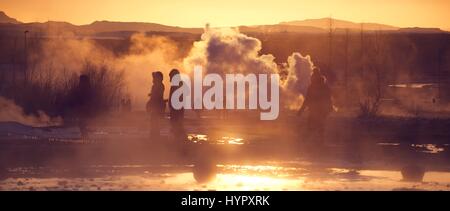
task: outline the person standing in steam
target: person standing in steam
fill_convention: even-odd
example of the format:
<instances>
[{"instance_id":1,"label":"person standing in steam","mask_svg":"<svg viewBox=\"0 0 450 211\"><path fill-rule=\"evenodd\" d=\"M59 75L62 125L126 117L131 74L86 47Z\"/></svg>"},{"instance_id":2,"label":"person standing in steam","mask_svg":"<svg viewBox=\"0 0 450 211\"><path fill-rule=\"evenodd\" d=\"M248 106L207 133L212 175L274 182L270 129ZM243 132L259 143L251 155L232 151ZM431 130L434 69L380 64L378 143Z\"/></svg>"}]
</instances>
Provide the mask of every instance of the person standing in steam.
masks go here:
<instances>
[{"instance_id":1,"label":"person standing in steam","mask_svg":"<svg viewBox=\"0 0 450 211\"><path fill-rule=\"evenodd\" d=\"M324 136L326 120L329 115L333 110L332 100L331 93L329 86L328 86L326 77L322 74L319 68L315 68L311 77L311 83L307 91L304 102L301 108L298 113L299 117L303 114L305 110L308 110L307 125L305 129L306 132L304 137L307 142L311 141L311 138L316 137L316 145L324 145Z\"/></svg>"},{"instance_id":2,"label":"person standing in steam","mask_svg":"<svg viewBox=\"0 0 450 211\"><path fill-rule=\"evenodd\" d=\"M184 82L180 82L177 86L171 85L169 98L170 118L171 129L171 133L172 133L176 141L184 141L187 136L184 127L184 108L179 109L175 109L173 106L172 96L175 91L181 88L183 84L182 83ZM180 74L179 70L175 69L174 69L169 73L171 84L174 78L174 77ZM182 100L180 96L180 101Z\"/></svg>"},{"instance_id":3,"label":"person standing in steam","mask_svg":"<svg viewBox=\"0 0 450 211\"><path fill-rule=\"evenodd\" d=\"M70 98L69 105L70 108L74 109L78 124L81 134L82 138L88 138L88 122L90 117L91 119L94 113L93 103L94 95L91 84L90 79L88 75L81 75L79 78L79 83L72 94Z\"/></svg>"},{"instance_id":4,"label":"person standing in steam","mask_svg":"<svg viewBox=\"0 0 450 211\"><path fill-rule=\"evenodd\" d=\"M160 132L160 127L162 120L164 116L165 106L165 102L163 97L165 88L163 82L163 76L162 72L157 71L152 73L153 80L153 84L149 95L150 99L147 104L147 110L150 114L151 118L150 131L150 136L158 141L161 137Z\"/></svg>"}]
</instances>

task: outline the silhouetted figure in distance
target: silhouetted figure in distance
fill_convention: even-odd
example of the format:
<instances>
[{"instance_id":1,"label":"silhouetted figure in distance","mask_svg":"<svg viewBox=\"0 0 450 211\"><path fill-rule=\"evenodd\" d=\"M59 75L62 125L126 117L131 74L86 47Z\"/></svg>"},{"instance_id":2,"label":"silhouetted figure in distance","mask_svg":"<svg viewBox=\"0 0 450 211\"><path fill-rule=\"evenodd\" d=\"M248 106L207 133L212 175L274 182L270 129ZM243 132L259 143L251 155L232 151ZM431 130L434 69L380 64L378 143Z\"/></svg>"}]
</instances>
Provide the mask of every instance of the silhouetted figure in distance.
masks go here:
<instances>
[{"instance_id":1,"label":"silhouetted figure in distance","mask_svg":"<svg viewBox=\"0 0 450 211\"><path fill-rule=\"evenodd\" d=\"M304 138L309 143L314 136L316 140L315 146L322 146L324 143L324 136L326 120L329 115L333 110L333 108L331 96L331 92L326 79L318 68L315 68L311 77L311 83L307 91L304 102L298 114L301 116L305 110L308 110L307 125L305 129Z\"/></svg>"},{"instance_id":2,"label":"silhouetted figure in distance","mask_svg":"<svg viewBox=\"0 0 450 211\"><path fill-rule=\"evenodd\" d=\"M70 101L69 106L75 110L75 114L78 121L78 125L83 139L88 137L88 123L89 119L93 117L94 111L94 105L93 101L94 97L94 93L91 84L90 79L88 75L81 75L79 78L79 83L72 94Z\"/></svg>"},{"instance_id":3,"label":"silhouetted figure in distance","mask_svg":"<svg viewBox=\"0 0 450 211\"><path fill-rule=\"evenodd\" d=\"M149 94L150 98L147 104L147 110L150 114L151 118L150 131L150 136L155 139L159 140L161 136L160 133L161 124L164 116L165 106L164 96L163 98L165 88L163 82L163 74L158 71L152 73L153 80L153 84L151 89L151 93Z\"/></svg>"},{"instance_id":4,"label":"silhouetted figure in distance","mask_svg":"<svg viewBox=\"0 0 450 211\"><path fill-rule=\"evenodd\" d=\"M185 140L187 135L186 134L184 127L184 110L183 108L178 110L172 107L172 94L178 89L182 87L182 82L177 86L175 86L171 85L169 99L170 117L171 131L176 141L183 141ZM173 69L169 74L171 82L175 76L180 74L179 70L175 69Z\"/></svg>"}]
</instances>

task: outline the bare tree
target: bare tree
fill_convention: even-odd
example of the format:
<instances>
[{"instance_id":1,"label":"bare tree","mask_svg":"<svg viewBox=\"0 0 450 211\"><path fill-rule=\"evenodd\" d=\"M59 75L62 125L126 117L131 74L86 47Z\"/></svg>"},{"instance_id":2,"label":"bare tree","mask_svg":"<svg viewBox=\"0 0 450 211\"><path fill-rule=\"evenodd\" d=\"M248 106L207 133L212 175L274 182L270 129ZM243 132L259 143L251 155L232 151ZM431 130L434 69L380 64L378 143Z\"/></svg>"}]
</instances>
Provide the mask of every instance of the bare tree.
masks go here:
<instances>
[{"instance_id":1,"label":"bare tree","mask_svg":"<svg viewBox=\"0 0 450 211\"><path fill-rule=\"evenodd\" d=\"M367 69L362 76L363 84L362 88L363 90L363 95L360 99L360 117L369 118L374 117L378 115L384 90L386 78L386 72L389 68L390 63L386 53L388 50L388 46L384 35L380 31L376 31L371 37L369 45L367 45L366 53L363 58L367 58L368 59L363 61L364 71L367 67Z\"/></svg>"}]
</instances>

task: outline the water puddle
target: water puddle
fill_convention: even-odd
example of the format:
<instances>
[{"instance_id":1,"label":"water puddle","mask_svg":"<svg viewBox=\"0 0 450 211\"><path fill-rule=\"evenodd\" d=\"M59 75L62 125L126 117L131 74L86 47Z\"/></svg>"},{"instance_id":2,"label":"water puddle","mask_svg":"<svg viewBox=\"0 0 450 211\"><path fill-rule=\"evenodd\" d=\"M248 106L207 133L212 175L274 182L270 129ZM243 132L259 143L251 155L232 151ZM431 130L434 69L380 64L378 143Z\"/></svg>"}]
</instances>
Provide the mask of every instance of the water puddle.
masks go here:
<instances>
[{"instance_id":1,"label":"water puddle","mask_svg":"<svg viewBox=\"0 0 450 211\"><path fill-rule=\"evenodd\" d=\"M215 138L211 138L207 135L201 134L188 134L188 141L197 144L208 144L227 145L242 145L246 143L244 139L239 137L224 136L222 137Z\"/></svg>"}]
</instances>

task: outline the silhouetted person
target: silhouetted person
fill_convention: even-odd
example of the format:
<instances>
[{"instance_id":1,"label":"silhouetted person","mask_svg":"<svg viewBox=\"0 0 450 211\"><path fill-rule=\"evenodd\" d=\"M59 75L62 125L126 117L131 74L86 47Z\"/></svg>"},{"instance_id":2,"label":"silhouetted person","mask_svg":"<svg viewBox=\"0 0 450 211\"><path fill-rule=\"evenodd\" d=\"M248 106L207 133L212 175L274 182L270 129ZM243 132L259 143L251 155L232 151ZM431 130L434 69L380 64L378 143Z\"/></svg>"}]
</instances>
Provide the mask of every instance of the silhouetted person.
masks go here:
<instances>
[{"instance_id":1,"label":"silhouetted person","mask_svg":"<svg viewBox=\"0 0 450 211\"><path fill-rule=\"evenodd\" d=\"M147 104L147 110L150 114L151 117L150 132L151 137L155 139L160 139L160 126L164 117L165 105L164 96L163 98L165 88L163 82L163 75L160 71L152 73L153 80L153 84L151 89L151 93L149 94L150 98Z\"/></svg>"},{"instance_id":2,"label":"silhouetted person","mask_svg":"<svg viewBox=\"0 0 450 211\"><path fill-rule=\"evenodd\" d=\"M85 75L81 75L79 78L79 83L74 91L72 96L70 100L70 105L75 111L76 116L78 120L78 125L80 129L81 134L83 138L88 138L88 121L92 116L94 112L93 104L94 94L91 85L89 76Z\"/></svg>"},{"instance_id":3,"label":"silhouetted person","mask_svg":"<svg viewBox=\"0 0 450 211\"><path fill-rule=\"evenodd\" d=\"M172 95L176 90L181 88L183 84L180 81L179 85L175 86L171 85L169 98L170 118L171 127L171 131L176 141L184 141L187 135L186 134L184 127L184 109L182 108L178 110L172 107ZM180 73L177 69L173 69L169 74L171 83L175 76L180 74ZM181 103L181 98L180 101Z\"/></svg>"},{"instance_id":4,"label":"silhouetted person","mask_svg":"<svg viewBox=\"0 0 450 211\"><path fill-rule=\"evenodd\" d=\"M307 127L305 128L306 132L304 137L306 141L310 142L312 137L316 137L316 144L320 145L324 144L324 136L326 120L330 113L332 112L333 108L330 89L327 83L326 79L318 68L315 68L311 77L311 83L307 91L304 102L301 109L298 111L300 116L306 110L308 110Z\"/></svg>"}]
</instances>

